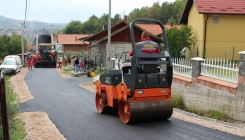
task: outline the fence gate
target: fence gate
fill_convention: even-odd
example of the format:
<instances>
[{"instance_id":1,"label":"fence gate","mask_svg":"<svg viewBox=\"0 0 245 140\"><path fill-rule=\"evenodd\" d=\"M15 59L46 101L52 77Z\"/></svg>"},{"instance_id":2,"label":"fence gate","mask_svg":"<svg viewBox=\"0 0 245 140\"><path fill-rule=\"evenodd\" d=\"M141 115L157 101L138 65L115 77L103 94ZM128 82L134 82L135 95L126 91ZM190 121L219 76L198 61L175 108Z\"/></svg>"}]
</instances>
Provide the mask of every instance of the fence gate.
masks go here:
<instances>
[{"instance_id":1,"label":"fence gate","mask_svg":"<svg viewBox=\"0 0 245 140\"><path fill-rule=\"evenodd\" d=\"M8 126L7 111L6 99L5 88L5 83L4 78L1 78L0 76L0 100L1 116L1 123L3 131L3 139L5 140L9 140L9 131ZM1 69L0 72L1 74ZM0 139L2 139L1 137Z\"/></svg>"}]
</instances>

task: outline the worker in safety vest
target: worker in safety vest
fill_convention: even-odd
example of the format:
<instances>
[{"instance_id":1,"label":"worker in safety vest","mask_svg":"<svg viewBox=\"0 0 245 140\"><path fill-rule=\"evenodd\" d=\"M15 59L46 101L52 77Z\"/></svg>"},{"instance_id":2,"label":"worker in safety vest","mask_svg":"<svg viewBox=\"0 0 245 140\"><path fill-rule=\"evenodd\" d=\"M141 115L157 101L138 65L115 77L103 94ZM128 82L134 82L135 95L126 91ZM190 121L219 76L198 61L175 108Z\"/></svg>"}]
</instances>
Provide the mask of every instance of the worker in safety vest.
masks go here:
<instances>
[{"instance_id":1,"label":"worker in safety vest","mask_svg":"<svg viewBox=\"0 0 245 140\"><path fill-rule=\"evenodd\" d=\"M147 31L143 31L145 32L142 32L141 38L141 42L136 43L135 46L136 49L140 49L143 53L157 53L159 54L160 52L158 44L150 40L150 37L148 32ZM130 50L129 53L130 56L133 56L134 52L133 54L133 50Z\"/></svg>"}]
</instances>

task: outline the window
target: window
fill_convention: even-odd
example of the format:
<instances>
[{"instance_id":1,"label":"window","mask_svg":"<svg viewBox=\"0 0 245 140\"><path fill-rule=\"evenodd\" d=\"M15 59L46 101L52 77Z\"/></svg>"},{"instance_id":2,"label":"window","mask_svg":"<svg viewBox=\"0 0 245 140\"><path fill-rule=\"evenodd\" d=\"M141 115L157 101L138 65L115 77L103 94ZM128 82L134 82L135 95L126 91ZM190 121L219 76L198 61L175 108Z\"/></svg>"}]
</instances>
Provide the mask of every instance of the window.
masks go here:
<instances>
[{"instance_id":1,"label":"window","mask_svg":"<svg viewBox=\"0 0 245 140\"><path fill-rule=\"evenodd\" d=\"M214 15L213 18L213 23L219 23L219 15Z\"/></svg>"}]
</instances>

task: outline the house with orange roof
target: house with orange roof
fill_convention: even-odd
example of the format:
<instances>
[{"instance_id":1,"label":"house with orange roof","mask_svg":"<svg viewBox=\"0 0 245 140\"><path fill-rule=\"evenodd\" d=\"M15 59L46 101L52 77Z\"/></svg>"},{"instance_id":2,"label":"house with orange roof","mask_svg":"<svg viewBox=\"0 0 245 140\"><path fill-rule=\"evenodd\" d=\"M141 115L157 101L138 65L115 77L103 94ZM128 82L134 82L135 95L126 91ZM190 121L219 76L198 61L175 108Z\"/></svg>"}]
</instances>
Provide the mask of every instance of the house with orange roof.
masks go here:
<instances>
[{"instance_id":1,"label":"house with orange roof","mask_svg":"<svg viewBox=\"0 0 245 140\"><path fill-rule=\"evenodd\" d=\"M27 52L31 52L29 53L34 54L36 51L35 45L34 47L32 44L28 44L27 47Z\"/></svg>"},{"instance_id":2,"label":"house with orange roof","mask_svg":"<svg viewBox=\"0 0 245 140\"><path fill-rule=\"evenodd\" d=\"M89 41L89 55L90 59L93 59L98 64L102 63L103 67L108 65L111 62L107 61L111 58L119 58L122 52L128 52L132 49L131 38L130 39L129 25L127 22L127 16L125 16L124 19L111 27L111 44L109 48L108 43L108 29L106 29L102 31L87 38L82 38L79 40L88 41ZM135 42L137 42L141 41L141 35L143 31L146 31L144 29L134 24L134 28ZM162 39L158 37L157 36L150 32L150 39L155 42L157 42L160 46L162 41ZM132 58L127 54L123 55L123 60L126 60ZM107 57L110 51L110 58Z\"/></svg>"},{"instance_id":3,"label":"house with orange roof","mask_svg":"<svg viewBox=\"0 0 245 140\"><path fill-rule=\"evenodd\" d=\"M192 50L197 51L200 57L205 58L216 57L229 59L231 60L233 56L234 51L234 60L239 60L238 52L245 50L245 0L187 0L184 10L180 19L180 24L186 24L190 25L193 29L195 39L195 43L191 46ZM193 57L192 53L190 53L194 51L189 51L187 55L190 57Z\"/></svg>"},{"instance_id":4,"label":"house with orange roof","mask_svg":"<svg viewBox=\"0 0 245 140\"><path fill-rule=\"evenodd\" d=\"M61 44L62 46L62 51L65 52L69 51L74 52L79 52L83 51L87 52L88 50L88 46L89 42L87 41L81 41L77 39L82 38L90 36L90 34L58 34L57 39L58 44Z\"/></svg>"}]
</instances>

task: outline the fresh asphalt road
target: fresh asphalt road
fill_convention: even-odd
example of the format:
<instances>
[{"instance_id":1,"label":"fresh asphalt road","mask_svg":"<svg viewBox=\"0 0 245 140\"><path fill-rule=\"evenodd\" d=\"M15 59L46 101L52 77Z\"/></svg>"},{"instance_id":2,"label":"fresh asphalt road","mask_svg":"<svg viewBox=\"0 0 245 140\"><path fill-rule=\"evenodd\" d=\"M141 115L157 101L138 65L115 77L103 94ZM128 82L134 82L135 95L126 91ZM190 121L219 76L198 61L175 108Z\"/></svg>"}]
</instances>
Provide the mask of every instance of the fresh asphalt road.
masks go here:
<instances>
[{"instance_id":1,"label":"fresh asphalt road","mask_svg":"<svg viewBox=\"0 0 245 140\"><path fill-rule=\"evenodd\" d=\"M183 121L173 118L166 121L141 123L130 125L122 124L116 111L113 113L105 115L97 113L95 106L95 93L91 92L80 87L77 85L83 83L93 80L87 77L81 78L62 78L56 71L56 69L51 68L47 69L43 68L36 68L28 73L25 78L25 81L31 92L34 97L33 99L20 105L20 112L27 112L42 111L47 113L49 117L66 139L71 140L138 140L211 140L244 140L244 138L223 132Z\"/></svg>"}]
</instances>

